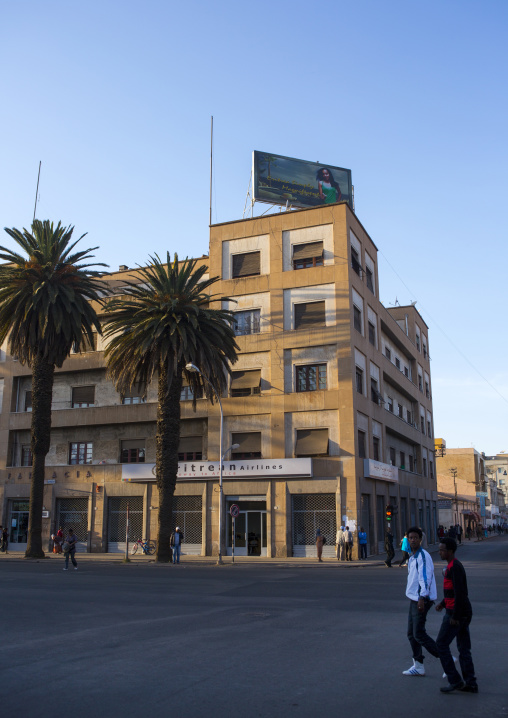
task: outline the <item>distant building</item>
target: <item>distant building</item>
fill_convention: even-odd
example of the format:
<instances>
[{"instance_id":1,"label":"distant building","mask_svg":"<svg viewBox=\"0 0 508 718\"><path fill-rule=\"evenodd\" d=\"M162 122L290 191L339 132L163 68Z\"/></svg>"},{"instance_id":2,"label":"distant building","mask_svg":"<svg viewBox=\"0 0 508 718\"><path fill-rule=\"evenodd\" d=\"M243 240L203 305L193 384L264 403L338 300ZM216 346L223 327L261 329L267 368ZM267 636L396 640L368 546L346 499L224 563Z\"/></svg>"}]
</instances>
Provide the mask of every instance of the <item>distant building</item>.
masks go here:
<instances>
[{"instance_id":1,"label":"distant building","mask_svg":"<svg viewBox=\"0 0 508 718\"><path fill-rule=\"evenodd\" d=\"M428 328L414 306L384 308L379 299L377 248L354 213L344 203L211 226L209 256L199 261L209 266L210 275L222 278L213 290L235 299L227 305L234 312L241 357L233 370L224 406L224 448L239 444L224 461L225 510L238 503L241 515L236 519L236 554L274 557L315 555L315 535L318 527L327 539L324 553L332 556L337 526L348 524L355 532L362 524L368 533L370 554L383 551L386 504L396 507L393 527L397 542L408 525L419 524L433 543L437 534L438 512ZM124 549L126 506L130 505L131 538L156 538L158 496L152 469L155 459L156 386L140 387L120 397L106 375L101 337L85 353L71 355L54 377L51 447L46 470L44 541L49 545L51 533L60 525L74 527L85 550L96 552ZM184 551L211 556L219 551L218 510L219 408L199 399L194 413L188 386L183 388L179 478L176 491L174 520L184 531ZM25 550L31 473L30 437L31 371L3 353L0 368L3 378L3 405L0 420L0 497L3 519L10 529L10 550ZM124 267L104 281L121 293L122 284L135 272ZM224 552L231 552L232 532L229 513L225 513Z\"/></svg>"},{"instance_id":2,"label":"distant building","mask_svg":"<svg viewBox=\"0 0 508 718\"><path fill-rule=\"evenodd\" d=\"M503 523L508 522L507 495L508 497L508 455L505 451L493 456L485 456L485 461L486 473L490 481L490 490L492 498L492 514L491 518L493 523Z\"/></svg>"}]
</instances>

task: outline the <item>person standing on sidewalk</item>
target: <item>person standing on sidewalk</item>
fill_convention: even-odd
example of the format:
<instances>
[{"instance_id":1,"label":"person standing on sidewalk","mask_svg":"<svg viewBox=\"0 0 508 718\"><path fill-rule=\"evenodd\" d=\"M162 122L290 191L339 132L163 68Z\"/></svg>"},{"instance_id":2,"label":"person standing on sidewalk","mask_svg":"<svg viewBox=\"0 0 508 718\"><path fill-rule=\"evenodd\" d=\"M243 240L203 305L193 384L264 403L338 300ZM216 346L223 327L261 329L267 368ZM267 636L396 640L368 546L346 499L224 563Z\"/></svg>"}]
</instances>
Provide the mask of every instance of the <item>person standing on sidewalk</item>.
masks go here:
<instances>
[{"instance_id":1,"label":"person standing on sidewalk","mask_svg":"<svg viewBox=\"0 0 508 718\"><path fill-rule=\"evenodd\" d=\"M342 525L337 532L336 538L337 550L337 560L341 562L344 558L344 549L345 545L344 528Z\"/></svg>"},{"instance_id":2,"label":"person standing on sidewalk","mask_svg":"<svg viewBox=\"0 0 508 718\"><path fill-rule=\"evenodd\" d=\"M359 549L360 555L360 560L367 559L367 533L365 532L363 527L360 527L360 531L358 534Z\"/></svg>"},{"instance_id":3,"label":"person standing on sidewalk","mask_svg":"<svg viewBox=\"0 0 508 718\"><path fill-rule=\"evenodd\" d=\"M173 564L180 563L180 558L181 548L183 541L183 534L178 526L177 526L175 530L171 535L170 540L170 545L172 549L173 557Z\"/></svg>"},{"instance_id":4,"label":"person standing on sidewalk","mask_svg":"<svg viewBox=\"0 0 508 718\"><path fill-rule=\"evenodd\" d=\"M8 553L7 549L8 547L8 532L7 527L4 527L0 526L0 547L2 552Z\"/></svg>"},{"instance_id":5,"label":"person standing on sidewalk","mask_svg":"<svg viewBox=\"0 0 508 718\"><path fill-rule=\"evenodd\" d=\"M346 561L352 561L353 538L352 533L349 528L349 525L345 529L344 533L345 545L345 549Z\"/></svg>"},{"instance_id":6,"label":"person standing on sidewalk","mask_svg":"<svg viewBox=\"0 0 508 718\"><path fill-rule=\"evenodd\" d=\"M65 560L65 564L64 571L68 570L69 556L70 558L75 570L77 570L77 563L75 557L76 546L77 542L77 538L74 533L72 528L69 528L67 537L66 537L62 547L64 552Z\"/></svg>"},{"instance_id":7,"label":"person standing on sidewalk","mask_svg":"<svg viewBox=\"0 0 508 718\"><path fill-rule=\"evenodd\" d=\"M321 534L321 530L318 528L316 532L316 539L317 557L319 562L322 562L322 553L323 549L324 539L323 535Z\"/></svg>"},{"instance_id":8,"label":"person standing on sidewalk","mask_svg":"<svg viewBox=\"0 0 508 718\"><path fill-rule=\"evenodd\" d=\"M448 564L443 572L444 580L444 598L436 607L436 611L446 610L436 642L442 666L448 680L448 685L439 689L444 693L449 693L455 690L473 693L478 693L478 687L471 652L471 643L469 631L469 627L472 617L472 608L469 600L466 575L463 565L454 557L458 546L453 538L442 538L439 547L440 558ZM455 666L455 661L450 651L450 644L456 638L460 664L463 680Z\"/></svg>"},{"instance_id":9,"label":"person standing on sidewalk","mask_svg":"<svg viewBox=\"0 0 508 718\"><path fill-rule=\"evenodd\" d=\"M392 567L391 564L395 554L393 543L394 537L390 529L391 528L387 528L385 532L384 548L386 553L386 557L385 564L388 567Z\"/></svg>"},{"instance_id":10,"label":"person standing on sidewalk","mask_svg":"<svg viewBox=\"0 0 508 718\"><path fill-rule=\"evenodd\" d=\"M407 535L406 531L402 540L401 544L401 548L403 555L401 560L398 565L399 567L406 566L408 561L411 549Z\"/></svg>"},{"instance_id":11,"label":"person standing on sidewalk","mask_svg":"<svg viewBox=\"0 0 508 718\"><path fill-rule=\"evenodd\" d=\"M409 608L407 636L411 646L413 655L413 665L402 674L408 676L425 676L425 671L422 647L435 657L440 657L436 642L427 634L425 625L428 612L434 603L437 595L433 561L429 553L421 547L422 531L419 527L410 527L407 532L408 539L412 552L408 564L408 576L406 594L410 602Z\"/></svg>"}]
</instances>

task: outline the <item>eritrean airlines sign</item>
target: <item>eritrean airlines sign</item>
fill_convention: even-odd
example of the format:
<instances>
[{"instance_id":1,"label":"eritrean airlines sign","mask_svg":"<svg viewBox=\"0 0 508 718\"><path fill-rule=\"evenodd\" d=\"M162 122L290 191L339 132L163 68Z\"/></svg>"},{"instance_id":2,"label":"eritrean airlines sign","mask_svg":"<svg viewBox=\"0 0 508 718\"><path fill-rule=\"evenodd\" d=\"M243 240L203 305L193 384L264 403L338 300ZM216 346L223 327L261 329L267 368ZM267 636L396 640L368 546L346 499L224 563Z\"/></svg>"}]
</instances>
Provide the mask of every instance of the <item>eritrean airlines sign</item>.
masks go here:
<instances>
[{"instance_id":1,"label":"eritrean airlines sign","mask_svg":"<svg viewBox=\"0 0 508 718\"><path fill-rule=\"evenodd\" d=\"M300 458L298 459L260 459L233 461L225 461L222 465L222 472L223 478L234 478L303 477L312 477L312 458ZM193 462L179 462L178 467L177 479L184 480L203 480L219 478L220 473L220 462L206 461L195 461ZM123 464L122 469L122 481L131 482L146 482L155 481L155 464Z\"/></svg>"}]
</instances>

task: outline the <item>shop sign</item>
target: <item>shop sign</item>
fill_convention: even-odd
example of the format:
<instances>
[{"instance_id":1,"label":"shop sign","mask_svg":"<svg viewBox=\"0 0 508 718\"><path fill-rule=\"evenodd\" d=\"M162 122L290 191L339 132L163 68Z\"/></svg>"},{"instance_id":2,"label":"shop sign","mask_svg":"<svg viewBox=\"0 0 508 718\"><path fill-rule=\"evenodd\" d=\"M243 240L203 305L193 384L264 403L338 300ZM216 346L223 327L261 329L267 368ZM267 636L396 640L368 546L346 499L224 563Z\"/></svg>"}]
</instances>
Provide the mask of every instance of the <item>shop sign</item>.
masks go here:
<instances>
[{"instance_id":1,"label":"shop sign","mask_svg":"<svg viewBox=\"0 0 508 718\"><path fill-rule=\"evenodd\" d=\"M312 477L312 458L300 458L298 459L261 459L226 461L222 464L222 478L245 478L286 477ZM190 461L178 463L177 479L188 479L201 480L214 479L220 476L220 462L208 461ZM122 466L122 481L155 481L155 464L131 464Z\"/></svg>"},{"instance_id":2,"label":"shop sign","mask_svg":"<svg viewBox=\"0 0 508 718\"><path fill-rule=\"evenodd\" d=\"M364 459L364 476L367 478L374 478L398 483L399 479L398 468L394 466L370 459Z\"/></svg>"}]
</instances>

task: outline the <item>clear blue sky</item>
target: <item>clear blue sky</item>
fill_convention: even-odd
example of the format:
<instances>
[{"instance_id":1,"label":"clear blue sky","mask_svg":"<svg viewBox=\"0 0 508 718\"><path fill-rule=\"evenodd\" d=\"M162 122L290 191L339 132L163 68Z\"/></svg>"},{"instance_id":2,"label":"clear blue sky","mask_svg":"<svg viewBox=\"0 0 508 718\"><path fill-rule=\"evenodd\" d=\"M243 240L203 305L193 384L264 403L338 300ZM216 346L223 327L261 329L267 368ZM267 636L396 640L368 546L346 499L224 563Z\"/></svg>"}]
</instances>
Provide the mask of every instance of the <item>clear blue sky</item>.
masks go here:
<instances>
[{"instance_id":1,"label":"clear blue sky","mask_svg":"<svg viewBox=\"0 0 508 718\"><path fill-rule=\"evenodd\" d=\"M88 232L87 246L100 246L96 256L114 268L145 263L152 252L198 256L208 252L210 115L215 116L213 223L242 217L254 149L352 168L357 214L379 248L381 300L387 305L415 301L430 329L435 430L452 447L474 447L489 454L508 448L508 399L506 309L506 265L507 129L507 57L508 5L505 1L435 0L423 3L369 0L347 3L196 1L189 3L149 0L144 2L95 0L87 2L3 2L0 11L1 113L0 226L29 227L32 218L38 162L43 160L38 216L74 224L78 233ZM495 388L497 392L469 365L468 359Z\"/></svg>"}]
</instances>

